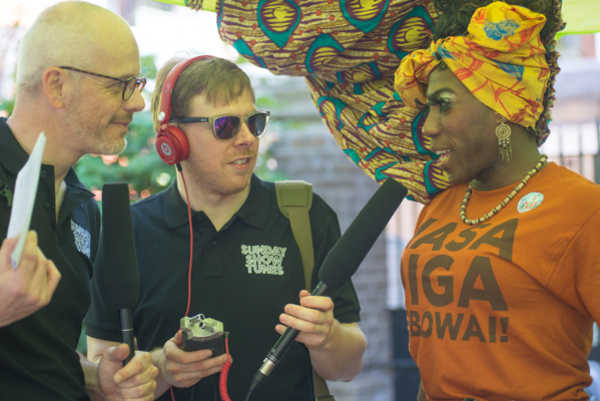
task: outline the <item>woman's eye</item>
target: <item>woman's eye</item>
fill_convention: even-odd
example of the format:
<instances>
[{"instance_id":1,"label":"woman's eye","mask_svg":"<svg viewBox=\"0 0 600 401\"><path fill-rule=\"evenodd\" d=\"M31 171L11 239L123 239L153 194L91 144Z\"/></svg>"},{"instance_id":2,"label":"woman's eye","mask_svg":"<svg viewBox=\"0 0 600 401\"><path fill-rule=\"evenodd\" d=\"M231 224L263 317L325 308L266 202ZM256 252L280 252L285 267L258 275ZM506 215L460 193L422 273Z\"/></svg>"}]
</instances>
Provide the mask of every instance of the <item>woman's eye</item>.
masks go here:
<instances>
[{"instance_id":1,"label":"woman's eye","mask_svg":"<svg viewBox=\"0 0 600 401\"><path fill-rule=\"evenodd\" d=\"M450 103L448 100L442 99L439 102L440 108L440 112L442 112L446 110L450 107Z\"/></svg>"}]
</instances>

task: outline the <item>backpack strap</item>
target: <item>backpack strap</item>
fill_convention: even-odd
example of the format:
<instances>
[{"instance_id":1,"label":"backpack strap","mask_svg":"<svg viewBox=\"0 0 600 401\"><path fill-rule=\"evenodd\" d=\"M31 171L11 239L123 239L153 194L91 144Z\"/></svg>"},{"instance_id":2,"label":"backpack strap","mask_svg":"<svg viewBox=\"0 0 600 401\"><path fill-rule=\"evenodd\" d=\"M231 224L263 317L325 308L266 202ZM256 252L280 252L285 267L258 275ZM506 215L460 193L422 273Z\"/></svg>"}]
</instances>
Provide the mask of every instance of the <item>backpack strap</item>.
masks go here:
<instances>
[{"instance_id":1,"label":"backpack strap","mask_svg":"<svg viewBox=\"0 0 600 401\"><path fill-rule=\"evenodd\" d=\"M307 291L312 292L312 273L314 269L314 253L309 213L313 200L312 184L299 180L275 181L278 206L282 214L289 219L293 234L300 250L304 269L305 283L305 287ZM335 401L334 397L330 393L326 382L313 368L313 381L316 401L324 401L328 400Z\"/></svg>"},{"instance_id":2,"label":"backpack strap","mask_svg":"<svg viewBox=\"0 0 600 401\"><path fill-rule=\"evenodd\" d=\"M290 180L275 182L278 206L283 215L290 220L290 222L293 234L300 251L304 269L305 281L306 289L312 293L312 274L314 267L314 253L311 229L309 215L309 211L312 205L313 192L312 191L312 184L303 181Z\"/></svg>"}]
</instances>

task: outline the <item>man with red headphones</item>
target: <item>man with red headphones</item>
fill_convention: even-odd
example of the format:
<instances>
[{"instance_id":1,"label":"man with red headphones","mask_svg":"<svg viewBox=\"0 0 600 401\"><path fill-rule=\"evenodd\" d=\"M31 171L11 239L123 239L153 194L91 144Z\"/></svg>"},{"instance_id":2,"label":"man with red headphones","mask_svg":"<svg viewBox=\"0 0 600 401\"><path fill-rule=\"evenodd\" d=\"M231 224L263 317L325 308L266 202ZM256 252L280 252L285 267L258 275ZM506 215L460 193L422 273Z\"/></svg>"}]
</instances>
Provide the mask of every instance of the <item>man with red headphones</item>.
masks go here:
<instances>
[{"instance_id":1,"label":"man with red headphones","mask_svg":"<svg viewBox=\"0 0 600 401\"><path fill-rule=\"evenodd\" d=\"M96 255L100 229L100 212L92 194L78 179L72 167L85 153L117 154L125 148L128 124L134 113L143 109L144 101L140 93L146 80L135 78L140 71L138 48L130 28L124 20L106 9L84 2L62 2L44 10L22 38L18 51L16 100L13 112L8 119L0 118L0 229L4 240L14 206L16 176L25 164L43 130L46 139L39 180L31 221L31 231L27 235L25 250L17 269L11 267L11 254L17 238L6 239L0 249L0 399L15 401L85 401L92 400L152 399L157 372L148 353L137 354L124 368L122 363L130 353L126 344L109 349L94 362L76 352L84 316L90 303L89 281L93 274L92 263Z\"/></svg>"},{"instance_id":2,"label":"man with red headphones","mask_svg":"<svg viewBox=\"0 0 600 401\"><path fill-rule=\"evenodd\" d=\"M233 63L220 58L200 56L181 61L171 60L159 71L152 107L157 136L156 145L159 155L166 163L177 165L177 181L165 191L135 203L132 208L137 257L140 273L140 301L132 312L139 349L153 350L153 361L160 371L156 396L162 400L219 400L215 378L226 361L226 355L212 357L209 350L185 352L181 349L182 335L178 329L181 317L201 314L222 322L229 333L229 347L233 361L229 374L229 393L234 401L243 401L254 374L287 325L302 332L265 383L254 391L252 399L264 401L314 401L312 368L325 379L349 381L360 372L367 341L358 326L360 306L351 282L323 297L311 296L305 288L302 258L287 219L278 208L274 184L261 180L253 174L259 147L259 137L266 129L270 112L256 109L253 89L246 74ZM106 295L100 279L92 283L92 306L85 320L90 352L98 354L119 340L119 324L105 307ZM327 253L341 236L336 214L317 194L310 210L315 262L313 285L317 282L318 271ZM161 396L171 385L173 390Z\"/></svg>"}]
</instances>

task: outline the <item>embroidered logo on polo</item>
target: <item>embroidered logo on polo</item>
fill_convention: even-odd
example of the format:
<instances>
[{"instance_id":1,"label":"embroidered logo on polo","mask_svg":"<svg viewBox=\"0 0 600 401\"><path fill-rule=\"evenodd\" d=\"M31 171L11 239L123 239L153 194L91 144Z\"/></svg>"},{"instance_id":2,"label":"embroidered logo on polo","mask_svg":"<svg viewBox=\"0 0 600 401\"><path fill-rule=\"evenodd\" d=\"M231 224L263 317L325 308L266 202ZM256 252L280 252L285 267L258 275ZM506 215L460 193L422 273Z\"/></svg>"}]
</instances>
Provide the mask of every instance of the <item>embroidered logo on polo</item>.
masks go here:
<instances>
[{"instance_id":1,"label":"embroidered logo on polo","mask_svg":"<svg viewBox=\"0 0 600 401\"><path fill-rule=\"evenodd\" d=\"M91 234L87 230L76 223L71 219L71 228L73 233L75 244L79 252L84 253L89 259L91 256Z\"/></svg>"},{"instance_id":2,"label":"embroidered logo on polo","mask_svg":"<svg viewBox=\"0 0 600 401\"><path fill-rule=\"evenodd\" d=\"M245 257L248 274L259 274L280 275L284 275L282 264L287 248L274 246L262 245L241 245L241 252Z\"/></svg>"},{"instance_id":3,"label":"embroidered logo on polo","mask_svg":"<svg viewBox=\"0 0 600 401\"><path fill-rule=\"evenodd\" d=\"M519 213L524 213L534 209L540 205L543 202L544 196L542 193L536 192L532 192L527 194L521 198L518 204L518 208L517 209Z\"/></svg>"}]
</instances>

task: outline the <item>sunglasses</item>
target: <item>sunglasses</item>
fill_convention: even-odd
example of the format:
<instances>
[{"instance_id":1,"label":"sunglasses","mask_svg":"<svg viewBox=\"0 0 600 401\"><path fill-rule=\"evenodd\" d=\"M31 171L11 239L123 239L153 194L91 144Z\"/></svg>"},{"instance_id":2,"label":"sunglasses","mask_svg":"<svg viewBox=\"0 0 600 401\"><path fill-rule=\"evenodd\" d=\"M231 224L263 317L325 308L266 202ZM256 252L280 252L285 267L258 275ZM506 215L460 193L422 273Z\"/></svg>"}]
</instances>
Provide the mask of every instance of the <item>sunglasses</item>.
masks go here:
<instances>
[{"instance_id":1,"label":"sunglasses","mask_svg":"<svg viewBox=\"0 0 600 401\"><path fill-rule=\"evenodd\" d=\"M87 71L79 69L73 67L63 66L58 67L60 68L70 70L95 76L110 79L115 81L119 81L123 86L122 97L123 100L128 100L134 92L135 88L139 88L140 93L142 91L146 83L146 78L131 77L126 80L110 76Z\"/></svg>"},{"instance_id":2,"label":"sunglasses","mask_svg":"<svg viewBox=\"0 0 600 401\"><path fill-rule=\"evenodd\" d=\"M237 116L223 115L214 117L180 117L172 119L171 122L184 123L210 122L211 124L213 133L217 139L226 140L233 138L237 135L241 126L241 119ZM256 137L260 137L265 131L268 123L270 112L265 110L258 110L248 113L243 117L243 121L247 126L250 132Z\"/></svg>"}]
</instances>

